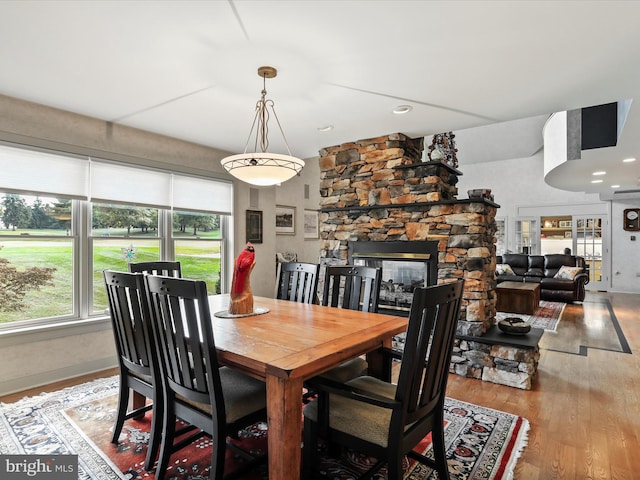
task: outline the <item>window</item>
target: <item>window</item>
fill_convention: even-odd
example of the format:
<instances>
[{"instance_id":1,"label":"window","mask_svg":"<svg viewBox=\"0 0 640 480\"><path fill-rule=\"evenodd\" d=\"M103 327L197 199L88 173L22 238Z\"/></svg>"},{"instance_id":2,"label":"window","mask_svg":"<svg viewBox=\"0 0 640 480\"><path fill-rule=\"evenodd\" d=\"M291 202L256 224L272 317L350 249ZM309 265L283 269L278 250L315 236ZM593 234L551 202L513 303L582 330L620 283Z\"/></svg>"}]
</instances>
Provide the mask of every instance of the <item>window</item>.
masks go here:
<instances>
[{"instance_id":1,"label":"window","mask_svg":"<svg viewBox=\"0 0 640 480\"><path fill-rule=\"evenodd\" d=\"M0 177L0 327L56 322L106 314L107 305L102 275L104 268L126 271L128 261L177 260L182 263L183 276L206 281L210 293L222 293L228 219L232 206L232 184L228 182L89 159L0 145L0 169L9 173ZM64 195L58 183L45 181L47 177L58 178L58 166L69 171L63 177L70 195ZM36 169L19 168L20 163Z\"/></svg>"},{"instance_id":2,"label":"window","mask_svg":"<svg viewBox=\"0 0 640 480\"><path fill-rule=\"evenodd\" d=\"M224 251L223 232L223 217L219 215L212 215L183 212L174 212L173 217L172 242L175 259L181 262L183 276L193 279L206 281L208 293L222 293L222 281L223 275L222 260Z\"/></svg>"},{"instance_id":3,"label":"window","mask_svg":"<svg viewBox=\"0 0 640 480\"><path fill-rule=\"evenodd\" d=\"M104 204L91 204L91 234L89 239L91 253L92 276L91 313L104 313L108 311L104 281L102 273L104 269L112 269L122 271L128 271L128 262L147 261L156 261L161 258L160 249L162 237L158 225L159 210L154 208Z\"/></svg>"},{"instance_id":4,"label":"window","mask_svg":"<svg viewBox=\"0 0 640 480\"><path fill-rule=\"evenodd\" d=\"M29 318L51 317L70 318L77 312L73 298L73 262L76 245L76 239L71 233L72 202L66 199L9 194L5 194L0 199L0 325Z\"/></svg>"}]
</instances>

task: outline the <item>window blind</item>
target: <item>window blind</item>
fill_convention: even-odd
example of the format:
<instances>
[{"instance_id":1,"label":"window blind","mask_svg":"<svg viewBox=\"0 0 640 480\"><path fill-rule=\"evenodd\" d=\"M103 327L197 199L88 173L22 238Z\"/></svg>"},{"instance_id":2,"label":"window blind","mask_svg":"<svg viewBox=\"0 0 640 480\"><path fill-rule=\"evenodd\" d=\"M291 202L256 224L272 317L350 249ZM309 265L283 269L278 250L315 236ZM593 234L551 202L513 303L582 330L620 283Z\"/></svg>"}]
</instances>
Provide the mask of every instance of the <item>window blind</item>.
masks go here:
<instances>
[{"instance_id":1,"label":"window blind","mask_svg":"<svg viewBox=\"0 0 640 480\"><path fill-rule=\"evenodd\" d=\"M90 174L91 181L90 188L90 200L93 202L126 204L171 209L171 173L127 166L120 164L103 162L92 159Z\"/></svg>"},{"instance_id":2,"label":"window blind","mask_svg":"<svg viewBox=\"0 0 640 480\"><path fill-rule=\"evenodd\" d=\"M232 183L220 180L206 179L183 175L173 174L173 210L181 210L203 212L210 212L222 214L232 214L233 194Z\"/></svg>"},{"instance_id":3,"label":"window blind","mask_svg":"<svg viewBox=\"0 0 640 480\"><path fill-rule=\"evenodd\" d=\"M0 188L15 193L56 196L79 199L88 199L89 162L87 158L80 158L9 146L0 144Z\"/></svg>"},{"instance_id":4,"label":"window blind","mask_svg":"<svg viewBox=\"0 0 640 480\"><path fill-rule=\"evenodd\" d=\"M220 214L231 214L233 205L233 188L231 182L192 176L113 162L107 160L52 153L0 144L0 189L13 193L55 196L87 200L94 202L145 206L157 208Z\"/></svg>"}]
</instances>

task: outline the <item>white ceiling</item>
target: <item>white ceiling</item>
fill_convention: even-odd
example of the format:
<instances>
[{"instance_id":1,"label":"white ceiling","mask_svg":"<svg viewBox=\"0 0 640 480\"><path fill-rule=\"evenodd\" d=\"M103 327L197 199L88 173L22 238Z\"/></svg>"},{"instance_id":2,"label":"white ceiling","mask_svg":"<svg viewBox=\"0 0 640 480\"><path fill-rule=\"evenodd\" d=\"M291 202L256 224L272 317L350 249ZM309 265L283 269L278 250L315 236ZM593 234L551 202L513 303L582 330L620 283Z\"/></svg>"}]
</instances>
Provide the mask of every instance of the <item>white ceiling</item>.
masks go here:
<instances>
[{"instance_id":1,"label":"white ceiling","mask_svg":"<svg viewBox=\"0 0 640 480\"><path fill-rule=\"evenodd\" d=\"M278 77L265 83L294 155L305 158L317 156L320 148L399 131L413 137L454 130L462 143L466 129L495 124L491 129L466 132L480 140L471 151L458 145L461 171L465 163L530 156L541 146L541 125L552 112L640 97L640 2L630 1L317 1L153 1L0 1L0 93L238 153L243 151L262 84L256 68L264 64L278 68ZM573 161L571 174L558 175L556 186L579 191L611 191L611 182L638 189L640 174L640 121L633 105L619 147L592 152L595 159ZM276 126L272 121L270 138L273 151L286 153ZM600 188L589 184L594 166L609 171ZM392 115L393 107L405 104L414 108L408 115ZM632 154L639 161L622 166L621 159ZM330 132L317 131L326 124L335 126Z\"/></svg>"}]
</instances>

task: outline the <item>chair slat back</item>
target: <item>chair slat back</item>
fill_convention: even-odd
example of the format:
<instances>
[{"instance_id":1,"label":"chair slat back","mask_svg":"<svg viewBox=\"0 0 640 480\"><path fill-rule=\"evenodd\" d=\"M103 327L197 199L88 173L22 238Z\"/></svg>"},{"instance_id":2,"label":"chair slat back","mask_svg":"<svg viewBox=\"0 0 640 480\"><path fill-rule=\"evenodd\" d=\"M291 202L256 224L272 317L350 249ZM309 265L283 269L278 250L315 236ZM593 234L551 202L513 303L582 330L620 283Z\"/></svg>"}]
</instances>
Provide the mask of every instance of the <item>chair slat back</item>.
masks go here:
<instances>
[{"instance_id":1,"label":"chair slat back","mask_svg":"<svg viewBox=\"0 0 640 480\"><path fill-rule=\"evenodd\" d=\"M377 313L381 281L381 268L372 267L348 265L344 266L327 266L323 292L322 305L336 307Z\"/></svg>"},{"instance_id":2,"label":"chair slat back","mask_svg":"<svg viewBox=\"0 0 640 480\"><path fill-rule=\"evenodd\" d=\"M145 262L129 263L129 272L138 273L146 273L154 275L168 276L177 278L181 278L181 265L179 261L158 261L154 262Z\"/></svg>"},{"instance_id":3,"label":"chair slat back","mask_svg":"<svg viewBox=\"0 0 640 480\"><path fill-rule=\"evenodd\" d=\"M404 425L410 424L426 416L438 405L444 403L449 368L457 326L464 284L464 280L459 280L451 283L416 289L414 293L398 381L396 399L404 404Z\"/></svg>"},{"instance_id":4,"label":"chair slat back","mask_svg":"<svg viewBox=\"0 0 640 480\"><path fill-rule=\"evenodd\" d=\"M317 299L317 292L319 265L310 263L290 262L285 262L280 264L279 278L277 280L277 291L276 298L305 303L316 303Z\"/></svg>"},{"instance_id":5,"label":"chair slat back","mask_svg":"<svg viewBox=\"0 0 640 480\"><path fill-rule=\"evenodd\" d=\"M224 405L211 319L205 282L162 276L147 275L144 279L150 307L153 331L159 349L160 368L168 387L178 394L202 403L212 403L217 414L224 418Z\"/></svg>"},{"instance_id":6,"label":"chair slat back","mask_svg":"<svg viewBox=\"0 0 640 480\"><path fill-rule=\"evenodd\" d=\"M144 288L142 274L119 272L111 270L104 270L103 273L112 324L118 355L127 368L141 374L150 375L150 371L152 358L150 353L151 349L150 343L151 335L146 301L144 297Z\"/></svg>"}]
</instances>

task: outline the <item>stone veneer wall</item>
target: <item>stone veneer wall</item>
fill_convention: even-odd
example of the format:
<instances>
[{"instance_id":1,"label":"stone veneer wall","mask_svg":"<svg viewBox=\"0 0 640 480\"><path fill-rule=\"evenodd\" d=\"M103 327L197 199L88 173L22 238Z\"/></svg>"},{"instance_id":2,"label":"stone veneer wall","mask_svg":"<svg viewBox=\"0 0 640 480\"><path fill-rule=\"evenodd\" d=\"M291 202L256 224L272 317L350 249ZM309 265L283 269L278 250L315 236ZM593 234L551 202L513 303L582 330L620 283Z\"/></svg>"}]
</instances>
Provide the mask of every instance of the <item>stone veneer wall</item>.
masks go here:
<instances>
[{"instance_id":1,"label":"stone veneer wall","mask_svg":"<svg viewBox=\"0 0 640 480\"><path fill-rule=\"evenodd\" d=\"M324 148L320 153L321 182L320 187L321 200L320 205L321 265L346 264L348 260L348 241L393 241L438 240L438 280L440 284L450 279L465 278L464 294L458 329L460 335L482 336L495 323L495 218L498 205L485 199L458 200L456 182L461 172L441 162L422 162L423 138L411 139L400 133ZM457 341L451 371L463 376L478 378L523 388L529 388L537 366L537 356L503 351L503 347L492 349L479 342ZM518 359L515 369L517 378L512 379L514 358ZM520 379L522 371L528 379Z\"/></svg>"}]
</instances>

